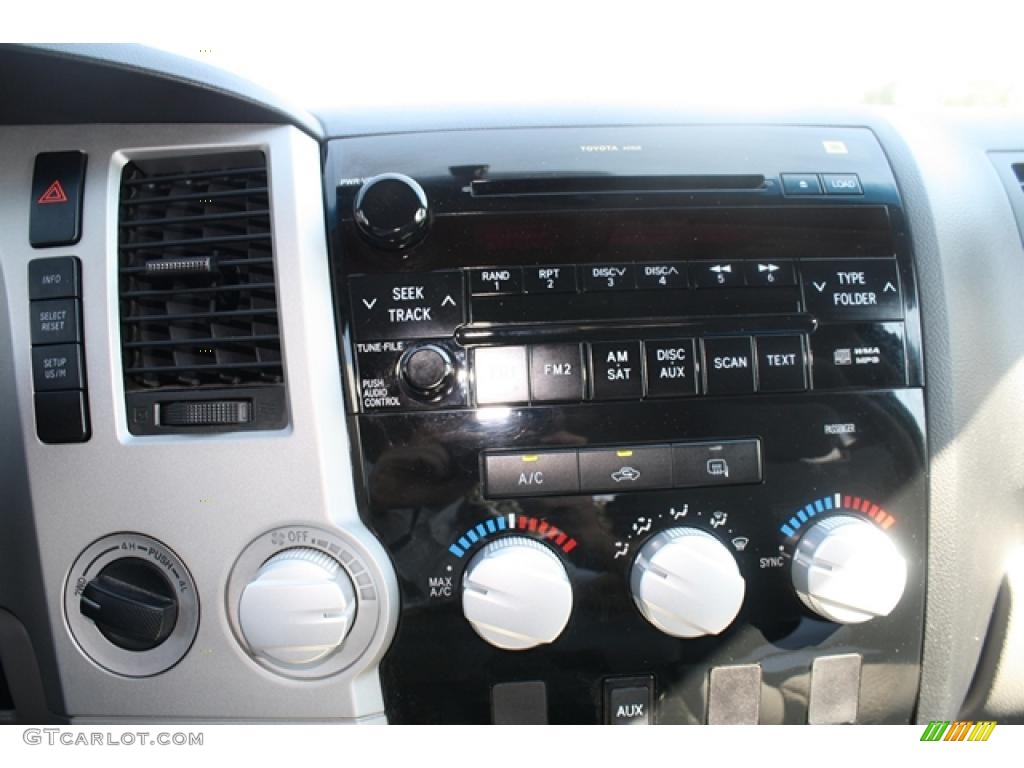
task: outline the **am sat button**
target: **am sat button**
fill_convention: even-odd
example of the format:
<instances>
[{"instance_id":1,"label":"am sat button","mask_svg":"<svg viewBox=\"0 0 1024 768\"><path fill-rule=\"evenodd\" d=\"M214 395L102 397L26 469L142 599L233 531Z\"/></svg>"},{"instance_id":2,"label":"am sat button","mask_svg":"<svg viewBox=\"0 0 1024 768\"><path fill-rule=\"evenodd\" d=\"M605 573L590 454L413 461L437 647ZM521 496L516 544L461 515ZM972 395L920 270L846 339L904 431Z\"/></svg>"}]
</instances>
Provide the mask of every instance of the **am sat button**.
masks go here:
<instances>
[{"instance_id":1,"label":"am sat button","mask_svg":"<svg viewBox=\"0 0 1024 768\"><path fill-rule=\"evenodd\" d=\"M515 453L484 454L485 495L493 498L569 494L578 493L580 487L577 454L575 450Z\"/></svg>"},{"instance_id":2,"label":"am sat button","mask_svg":"<svg viewBox=\"0 0 1024 768\"><path fill-rule=\"evenodd\" d=\"M677 444L673 445L673 478L675 488L758 483L762 478L760 441L756 439L747 439L718 442L708 442Z\"/></svg>"},{"instance_id":3,"label":"am sat button","mask_svg":"<svg viewBox=\"0 0 1024 768\"><path fill-rule=\"evenodd\" d=\"M594 400L641 399L643 392L643 378L641 356L641 345L639 341L626 341L624 342L600 342L590 344L592 395Z\"/></svg>"},{"instance_id":4,"label":"am sat button","mask_svg":"<svg viewBox=\"0 0 1024 768\"><path fill-rule=\"evenodd\" d=\"M627 492L637 490L672 488L672 458L670 446L666 445L651 446L627 446L619 448L602 448L579 450L580 489L584 492Z\"/></svg>"}]
</instances>

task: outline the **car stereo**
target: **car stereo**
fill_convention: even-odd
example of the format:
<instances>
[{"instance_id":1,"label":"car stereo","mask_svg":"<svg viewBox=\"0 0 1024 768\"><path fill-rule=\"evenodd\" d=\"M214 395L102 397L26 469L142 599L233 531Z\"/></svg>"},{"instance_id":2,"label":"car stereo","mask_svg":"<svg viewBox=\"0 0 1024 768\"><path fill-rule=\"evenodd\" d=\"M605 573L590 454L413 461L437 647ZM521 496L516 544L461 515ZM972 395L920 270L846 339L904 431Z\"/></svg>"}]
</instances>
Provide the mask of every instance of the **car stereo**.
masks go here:
<instances>
[{"instance_id":1,"label":"car stereo","mask_svg":"<svg viewBox=\"0 0 1024 768\"><path fill-rule=\"evenodd\" d=\"M599 723L910 722L920 667L926 556L925 431L921 334L911 244L895 179L875 136L868 129L707 125L466 131L353 137L329 143L326 172L335 299L362 518L388 551L401 583L401 624L380 669L387 713L392 722Z\"/></svg>"}]
</instances>

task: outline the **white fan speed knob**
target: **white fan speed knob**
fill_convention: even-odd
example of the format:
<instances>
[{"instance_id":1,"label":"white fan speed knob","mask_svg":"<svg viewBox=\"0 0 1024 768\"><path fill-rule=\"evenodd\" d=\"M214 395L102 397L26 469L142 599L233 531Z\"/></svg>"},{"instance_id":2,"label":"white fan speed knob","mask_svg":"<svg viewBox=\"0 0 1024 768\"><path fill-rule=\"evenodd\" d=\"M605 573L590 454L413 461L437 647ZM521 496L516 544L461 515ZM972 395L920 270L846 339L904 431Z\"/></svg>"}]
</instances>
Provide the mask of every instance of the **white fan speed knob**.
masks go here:
<instances>
[{"instance_id":1,"label":"white fan speed knob","mask_svg":"<svg viewBox=\"0 0 1024 768\"><path fill-rule=\"evenodd\" d=\"M632 567L631 586L634 601L645 618L659 630L674 637L689 638L719 634L733 622L743 602L745 591L745 582L731 553L717 538L696 528L673 528L660 532L647 541L640 550Z\"/></svg>"},{"instance_id":2,"label":"white fan speed knob","mask_svg":"<svg viewBox=\"0 0 1024 768\"><path fill-rule=\"evenodd\" d=\"M548 547L536 541L521 537L507 537L492 542L477 553L467 567L463 579L462 604L464 615L478 634L490 644L505 650L525 650L554 641L563 631L569 619L573 603L572 587L562 562Z\"/></svg>"},{"instance_id":3,"label":"white fan speed knob","mask_svg":"<svg viewBox=\"0 0 1024 768\"><path fill-rule=\"evenodd\" d=\"M838 515L821 520L809 528L797 545L792 564L792 579L799 598L813 611L828 620L845 624L859 623L891 613L901 598L905 588L907 576L906 561L889 536L876 526L860 518L847 515Z\"/></svg>"},{"instance_id":4,"label":"white fan speed knob","mask_svg":"<svg viewBox=\"0 0 1024 768\"><path fill-rule=\"evenodd\" d=\"M353 623L356 610L356 599L353 585L343 567L326 553L310 548L295 548L282 551L264 563L254 578L245 588L240 599L239 620L242 632L249 647L254 654L288 665L309 665L327 657L341 646Z\"/></svg>"}]
</instances>

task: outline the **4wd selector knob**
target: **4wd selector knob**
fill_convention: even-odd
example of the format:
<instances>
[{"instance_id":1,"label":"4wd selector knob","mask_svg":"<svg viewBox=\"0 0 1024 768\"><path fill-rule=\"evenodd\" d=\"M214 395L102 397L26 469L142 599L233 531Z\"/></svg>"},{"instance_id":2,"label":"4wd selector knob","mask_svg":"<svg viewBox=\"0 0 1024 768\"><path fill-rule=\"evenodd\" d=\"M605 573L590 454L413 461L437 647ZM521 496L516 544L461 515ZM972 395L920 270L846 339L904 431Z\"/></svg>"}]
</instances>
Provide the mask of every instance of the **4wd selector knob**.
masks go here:
<instances>
[{"instance_id":1,"label":"4wd selector knob","mask_svg":"<svg viewBox=\"0 0 1024 768\"><path fill-rule=\"evenodd\" d=\"M848 515L836 515L819 521L809 528L798 543L793 557L792 578L798 595L808 608L825 618L838 623L861 623L876 617L888 615L897 606L905 588L907 576L906 561L888 535L875 525L863 519Z\"/></svg>"},{"instance_id":2,"label":"4wd selector knob","mask_svg":"<svg viewBox=\"0 0 1024 768\"><path fill-rule=\"evenodd\" d=\"M159 646L172 634L178 618L178 601L174 589L166 577L151 562L135 557L124 557L108 564L84 587L80 600L80 613L92 620L101 634L118 647L132 651L145 651Z\"/></svg>"},{"instance_id":3,"label":"4wd selector knob","mask_svg":"<svg viewBox=\"0 0 1024 768\"><path fill-rule=\"evenodd\" d=\"M266 561L242 593L239 606L239 623L246 642L254 653L280 663L295 665L311 664L325 658L340 647L352 626L356 609L356 599L352 582L340 564L330 556L316 549L299 547L282 551Z\"/></svg>"},{"instance_id":4,"label":"4wd selector knob","mask_svg":"<svg viewBox=\"0 0 1024 768\"><path fill-rule=\"evenodd\" d=\"M373 245L391 250L402 250L415 245L426 235L430 222L430 212L426 194L421 186L412 178L398 173L385 173L366 180L358 192L354 202L354 218L361 232Z\"/></svg>"},{"instance_id":5,"label":"4wd selector knob","mask_svg":"<svg viewBox=\"0 0 1024 768\"><path fill-rule=\"evenodd\" d=\"M736 617L745 596L745 582L740 573L734 557L717 538L696 528L672 528L657 533L644 544L632 566L631 587L635 604L649 622L664 633L681 638L694 638L706 635L717 635L727 628Z\"/></svg>"},{"instance_id":6,"label":"4wd selector knob","mask_svg":"<svg viewBox=\"0 0 1024 768\"><path fill-rule=\"evenodd\" d=\"M570 582L562 562L548 547L531 539L513 536L499 539L487 545L470 561L463 578L462 606L464 614L476 632L490 644L505 650L523 650L554 641L564 630L572 610L573 596Z\"/></svg>"}]
</instances>

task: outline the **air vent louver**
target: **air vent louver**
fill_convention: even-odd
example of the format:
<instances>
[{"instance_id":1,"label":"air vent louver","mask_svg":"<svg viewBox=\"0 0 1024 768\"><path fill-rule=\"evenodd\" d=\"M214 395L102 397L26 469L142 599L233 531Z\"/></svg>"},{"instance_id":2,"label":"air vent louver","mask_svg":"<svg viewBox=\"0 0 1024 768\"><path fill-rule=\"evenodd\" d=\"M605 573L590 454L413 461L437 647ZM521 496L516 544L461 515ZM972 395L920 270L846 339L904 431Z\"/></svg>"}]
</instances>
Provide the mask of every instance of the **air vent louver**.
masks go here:
<instances>
[{"instance_id":1,"label":"air vent louver","mask_svg":"<svg viewBox=\"0 0 1024 768\"><path fill-rule=\"evenodd\" d=\"M131 162L122 174L119 220L120 303L124 381L132 432L175 431L158 429L161 394L174 401L243 398L261 403L267 395L252 395L258 387L279 390L269 398L283 404L283 371L277 307L267 169L262 152ZM257 428L266 424L252 424L238 428ZM266 407L255 411L267 416Z\"/></svg>"}]
</instances>

